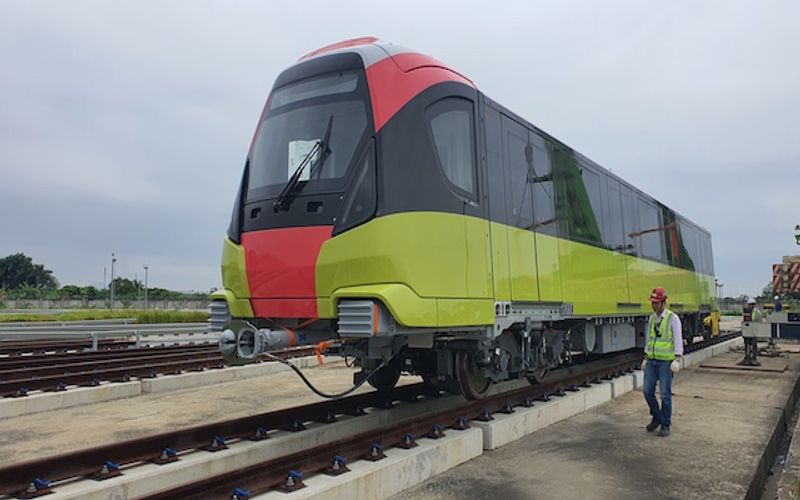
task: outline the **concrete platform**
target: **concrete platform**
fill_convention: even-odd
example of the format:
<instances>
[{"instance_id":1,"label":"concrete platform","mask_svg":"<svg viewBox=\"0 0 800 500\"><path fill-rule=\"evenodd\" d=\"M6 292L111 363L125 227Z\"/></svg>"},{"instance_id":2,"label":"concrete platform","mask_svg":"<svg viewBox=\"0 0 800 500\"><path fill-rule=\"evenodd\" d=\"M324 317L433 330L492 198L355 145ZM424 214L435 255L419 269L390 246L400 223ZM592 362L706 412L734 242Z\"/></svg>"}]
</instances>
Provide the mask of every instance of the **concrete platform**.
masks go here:
<instances>
[{"instance_id":1,"label":"concrete platform","mask_svg":"<svg viewBox=\"0 0 800 500\"><path fill-rule=\"evenodd\" d=\"M276 361L258 364L209 370L202 372L189 372L178 375L162 375L156 378L135 380L123 383L104 383L96 387L69 387L65 392L44 392L34 393L26 397L16 398L0 398L0 419L114 400L132 397L142 394L167 392L228 382L288 371L288 367ZM318 362L315 356L294 358L292 362L303 369L316 367ZM326 361L326 365L342 365L343 361Z\"/></svg>"},{"instance_id":2,"label":"concrete platform","mask_svg":"<svg viewBox=\"0 0 800 500\"><path fill-rule=\"evenodd\" d=\"M643 428L650 418L640 392L628 392L609 404L599 405L500 448L484 452L480 457L402 493L402 500L475 498L482 499L583 499L587 498L614 499L667 498L673 499L757 498L778 441L799 392L800 356L790 354L788 371L777 373L689 369L678 374L673 387L673 434L661 439ZM720 356L736 360L740 354L730 352Z\"/></svg>"}]
</instances>

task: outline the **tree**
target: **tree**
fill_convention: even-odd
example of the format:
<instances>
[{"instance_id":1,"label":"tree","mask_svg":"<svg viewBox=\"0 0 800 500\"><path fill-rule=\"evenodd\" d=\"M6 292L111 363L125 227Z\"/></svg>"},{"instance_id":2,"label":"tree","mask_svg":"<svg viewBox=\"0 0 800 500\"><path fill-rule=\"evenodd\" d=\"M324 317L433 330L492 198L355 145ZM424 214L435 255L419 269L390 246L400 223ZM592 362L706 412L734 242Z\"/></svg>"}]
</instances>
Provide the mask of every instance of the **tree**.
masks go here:
<instances>
[{"instance_id":1,"label":"tree","mask_svg":"<svg viewBox=\"0 0 800 500\"><path fill-rule=\"evenodd\" d=\"M137 298L138 291L141 289L142 285L140 281L120 277L116 277L114 280L115 294L116 298Z\"/></svg>"},{"instance_id":2,"label":"tree","mask_svg":"<svg viewBox=\"0 0 800 500\"><path fill-rule=\"evenodd\" d=\"M22 253L17 253L0 259L0 287L11 290L19 288L24 285L34 288L54 289L58 287L58 282L50 270L45 269L43 265L33 263L32 259Z\"/></svg>"}]
</instances>

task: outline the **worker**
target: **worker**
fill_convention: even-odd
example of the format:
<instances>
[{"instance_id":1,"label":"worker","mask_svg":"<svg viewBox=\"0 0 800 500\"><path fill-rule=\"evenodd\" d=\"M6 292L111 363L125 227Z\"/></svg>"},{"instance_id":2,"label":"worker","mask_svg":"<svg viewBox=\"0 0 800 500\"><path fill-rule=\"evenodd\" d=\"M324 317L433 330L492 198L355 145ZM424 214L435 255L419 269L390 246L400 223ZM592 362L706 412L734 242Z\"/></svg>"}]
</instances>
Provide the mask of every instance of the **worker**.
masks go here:
<instances>
[{"instance_id":1,"label":"worker","mask_svg":"<svg viewBox=\"0 0 800 500\"><path fill-rule=\"evenodd\" d=\"M750 314L751 320L753 322L759 322L763 321L763 314L760 310L757 305L757 301L752 297L748 299L748 305L747 310Z\"/></svg>"},{"instance_id":2,"label":"worker","mask_svg":"<svg viewBox=\"0 0 800 500\"><path fill-rule=\"evenodd\" d=\"M644 396L649 408L651 416L651 421L646 427L647 432L652 432L660 427L659 436L664 437L669 436L671 425L672 405L671 390L673 374L679 371L681 366L679 361L683 354L682 324L678 315L669 310L666 305L667 294L664 288L658 287L651 292L650 299L653 312L647 323L647 341L645 347L645 359L641 365L645 372L644 381ZM656 382L658 382L661 398L660 408L655 393Z\"/></svg>"},{"instance_id":3,"label":"worker","mask_svg":"<svg viewBox=\"0 0 800 500\"><path fill-rule=\"evenodd\" d=\"M774 298L774 311L777 312L781 312L782 310L782 303L780 298L779 295L775 295Z\"/></svg>"}]
</instances>

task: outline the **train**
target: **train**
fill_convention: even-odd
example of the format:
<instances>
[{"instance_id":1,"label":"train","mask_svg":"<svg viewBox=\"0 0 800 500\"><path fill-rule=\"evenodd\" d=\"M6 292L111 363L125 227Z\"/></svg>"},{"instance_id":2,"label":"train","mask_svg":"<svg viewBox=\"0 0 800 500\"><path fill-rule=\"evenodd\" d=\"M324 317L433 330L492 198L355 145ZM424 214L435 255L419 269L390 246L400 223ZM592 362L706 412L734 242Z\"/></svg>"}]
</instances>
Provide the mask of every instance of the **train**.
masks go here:
<instances>
[{"instance_id":1,"label":"train","mask_svg":"<svg viewBox=\"0 0 800 500\"><path fill-rule=\"evenodd\" d=\"M355 364L354 384L368 383L380 391L393 388L403 373L419 376L432 387L480 400L494 383L523 377L537 384L552 371L579 358L599 357L643 346L651 290L658 285L668 290L670 309L680 315L688 339L703 332L703 321L711 312L716 298L711 233L483 94L469 78L434 58L372 37L365 37L332 44L309 53L279 74L268 96L249 149L222 252L222 288L212 294L210 328L221 332L220 348L228 364L252 363L262 354L290 346L316 345L329 355L343 356Z\"/></svg>"}]
</instances>

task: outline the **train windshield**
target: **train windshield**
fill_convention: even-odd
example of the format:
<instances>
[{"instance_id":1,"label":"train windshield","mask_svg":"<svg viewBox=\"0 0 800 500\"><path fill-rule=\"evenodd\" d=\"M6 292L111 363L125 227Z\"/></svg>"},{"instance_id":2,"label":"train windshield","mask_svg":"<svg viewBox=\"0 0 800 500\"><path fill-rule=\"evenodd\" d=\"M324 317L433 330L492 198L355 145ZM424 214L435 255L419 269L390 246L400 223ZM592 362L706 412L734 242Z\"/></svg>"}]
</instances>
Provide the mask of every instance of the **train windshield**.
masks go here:
<instances>
[{"instance_id":1,"label":"train windshield","mask_svg":"<svg viewBox=\"0 0 800 500\"><path fill-rule=\"evenodd\" d=\"M251 153L248 186L248 200L274 197L284 188L291 177L305 163L297 180L297 188L307 192L334 191L343 189L348 171L367 139L368 114L362 73L344 71L312 78L281 87L272 93L263 120L259 126Z\"/></svg>"}]
</instances>

